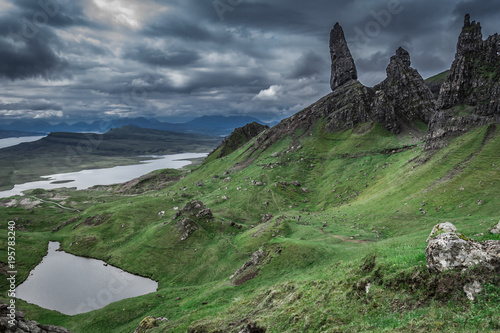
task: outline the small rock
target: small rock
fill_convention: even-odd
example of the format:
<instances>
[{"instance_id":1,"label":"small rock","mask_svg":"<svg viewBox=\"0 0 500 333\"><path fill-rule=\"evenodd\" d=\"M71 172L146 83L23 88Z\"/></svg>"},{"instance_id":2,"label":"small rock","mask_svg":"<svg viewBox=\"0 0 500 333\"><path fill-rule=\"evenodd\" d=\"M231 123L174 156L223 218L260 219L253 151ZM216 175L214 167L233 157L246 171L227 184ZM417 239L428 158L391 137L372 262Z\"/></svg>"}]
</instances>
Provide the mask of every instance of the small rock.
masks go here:
<instances>
[{"instance_id":1,"label":"small rock","mask_svg":"<svg viewBox=\"0 0 500 333\"><path fill-rule=\"evenodd\" d=\"M500 234L500 220L499 222L494 228L490 230L491 233L496 234Z\"/></svg>"},{"instance_id":2,"label":"small rock","mask_svg":"<svg viewBox=\"0 0 500 333\"><path fill-rule=\"evenodd\" d=\"M474 281L473 283L466 284L463 289L466 294L468 299L472 301L474 300L474 296L482 291L482 286L478 281Z\"/></svg>"}]
</instances>

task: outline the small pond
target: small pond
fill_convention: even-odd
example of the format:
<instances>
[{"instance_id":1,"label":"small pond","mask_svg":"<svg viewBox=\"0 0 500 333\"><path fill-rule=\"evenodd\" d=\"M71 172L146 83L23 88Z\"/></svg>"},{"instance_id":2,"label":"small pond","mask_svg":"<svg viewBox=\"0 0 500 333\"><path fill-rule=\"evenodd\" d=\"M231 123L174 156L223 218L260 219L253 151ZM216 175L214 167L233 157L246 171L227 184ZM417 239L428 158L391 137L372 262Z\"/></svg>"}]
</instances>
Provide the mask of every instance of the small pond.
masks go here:
<instances>
[{"instance_id":1,"label":"small pond","mask_svg":"<svg viewBox=\"0 0 500 333\"><path fill-rule=\"evenodd\" d=\"M127 298L148 294L157 290L158 284L153 280L131 274L107 264L103 261L75 256L58 250L61 245L57 242L49 242L48 254L43 259L41 263L31 271L29 278L16 288L16 294L18 298L51 310L55 310L68 315L73 315L87 312L101 308L111 303Z\"/></svg>"}]
</instances>

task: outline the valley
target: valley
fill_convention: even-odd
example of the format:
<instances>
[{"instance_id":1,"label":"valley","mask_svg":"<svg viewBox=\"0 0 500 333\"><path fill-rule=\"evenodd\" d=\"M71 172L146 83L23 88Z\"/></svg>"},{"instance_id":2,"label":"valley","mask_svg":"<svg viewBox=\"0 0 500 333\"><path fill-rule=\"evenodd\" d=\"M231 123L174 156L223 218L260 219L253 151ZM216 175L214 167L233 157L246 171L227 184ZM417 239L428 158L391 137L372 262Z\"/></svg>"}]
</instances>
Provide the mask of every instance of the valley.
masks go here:
<instances>
[{"instance_id":1,"label":"valley","mask_svg":"<svg viewBox=\"0 0 500 333\"><path fill-rule=\"evenodd\" d=\"M14 184L20 184L40 180L41 176L79 171L86 169L110 168L115 166L136 164L145 159L143 155L164 155L184 153L204 153L209 152L220 144L221 138L199 135L131 127L123 127L119 129L114 129L104 134L86 133L73 133L55 132L40 140L5 148L0 150L0 190L7 190L12 189Z\"/></svg>"},{"instance_id":2,"label":"valley","mask_svg":"<svg viewBox=\"0 0 500 333\"><path fill-rule=\"evenodd\" d=\"M386 80L370 88L357 81L357 71L340 24L335 25L329 38L332 62L331 93L271 128L253 123L235 130L201 164L156 171L123 184L94 187L86 190L35 190L21 198L4 199L0 214L0 255L6 259L8 222L13 221L16 231L17 280L22 283L47 252L48 241L58 241L66 253L103 260L111 265L158 282L157 291L139 297L121 300L98 310L70 316L16 299L17 309L42 325L57 325L74 332L179 332L198 333L221 332L463 332L500 330L500 243L498 201L500 197L499 57L500 43L498 33L482 40L481 27L466 14L451 70L425 81L411 65L409 52L399 47L389 61ZM154 136L147 150L140 145L109 145L105 139L94 154L118 157L122 151L132 155L162 151L165 145ZM0 279L2 296L10 289L6 278ZM192 153L202 141L187 138ZM9 266L2 260L0 271L5 278ZM431 256L444 263L442 270L430 261ZM46 138L58 144L60 134ZM36 148L22 155L38 154ZM64 142L73 141L65 133Z\"/></svg>"}]
</instances>

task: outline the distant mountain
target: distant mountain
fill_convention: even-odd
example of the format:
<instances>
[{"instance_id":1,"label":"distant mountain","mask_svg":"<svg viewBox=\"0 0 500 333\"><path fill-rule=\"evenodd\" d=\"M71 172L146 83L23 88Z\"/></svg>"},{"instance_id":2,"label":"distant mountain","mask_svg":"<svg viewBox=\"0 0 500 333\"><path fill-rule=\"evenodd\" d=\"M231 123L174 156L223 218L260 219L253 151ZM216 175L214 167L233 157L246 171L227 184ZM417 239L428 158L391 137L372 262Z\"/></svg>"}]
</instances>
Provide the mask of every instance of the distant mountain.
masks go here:
<instances>
[{"instance_id":1,"label":"distant mountain","mask_svg":"<svg viewBox=\"0 0 500 333\"><path fill-rule=\"evenodd\" d=\"M106 121L95 121L91 123L81 122L70 124L63 122L54 125L42 120L17 120L9 124L0 124L0 130L44 133L55 132L95 132L104 133L114 128L119 128L125 126L134 126L144 128L178 132L209 135L212 136L227 136L236 128L245 126L247 124L254 122L264 125L274 125L275 123L266 123L256 118L247 116L203 116L184 123L176 123L162 122L158 120L141 117L135 118L125 118Z\"/></svg>"}]
</instances>

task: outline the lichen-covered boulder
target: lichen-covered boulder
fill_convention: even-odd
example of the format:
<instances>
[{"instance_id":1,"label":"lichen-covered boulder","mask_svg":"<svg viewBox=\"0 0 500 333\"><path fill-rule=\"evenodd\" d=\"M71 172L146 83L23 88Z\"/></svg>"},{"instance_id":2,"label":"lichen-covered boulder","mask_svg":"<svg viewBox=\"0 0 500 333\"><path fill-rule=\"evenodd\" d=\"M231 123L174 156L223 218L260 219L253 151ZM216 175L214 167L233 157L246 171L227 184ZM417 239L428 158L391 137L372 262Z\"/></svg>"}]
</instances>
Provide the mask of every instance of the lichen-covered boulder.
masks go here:
<instances>
[{"instance_id":1,"label":"lichen-covered boulder","mask_svg":"<svg viewBox=\"0 0 500 333\"><path fill-rule=\"evenodd\" d=\"M448 222L444 222L446 223L441 223L436 225L432 230L429 236L426 241L427 242L428 242L434 237L441 233L452 232L456 232L457 230L455 226L452 223Z\"/></svg>"},{"instance_id":2,"label":"lichen-covered boulder","mask_svg":"<svg viewBox=\"0 0 500 333\"><path fill-rule=\"evenodd\" d=\"M428 243L425 252L427 260L427 267L430 272L441 272L452 269L464 269L476 266L480 266L493 271L500 271L500 241L491 240L480 243L459 233L453 232L445 232L431 238Z\"/></svg>"},{"instance_id":3,"label":"lichen-covered boulder","mask_svg":"<svg viewBox=\"0 0 500 333\"><path fill-rule=\"evenodd\" d=\"M134 330L134 333L144 333L153 328L158 326L158 322L168 322L168 318L162 317L157 318L152 316L148 316L143 319L140 323L138 327Z\"/></svg>"}]
</instances>

